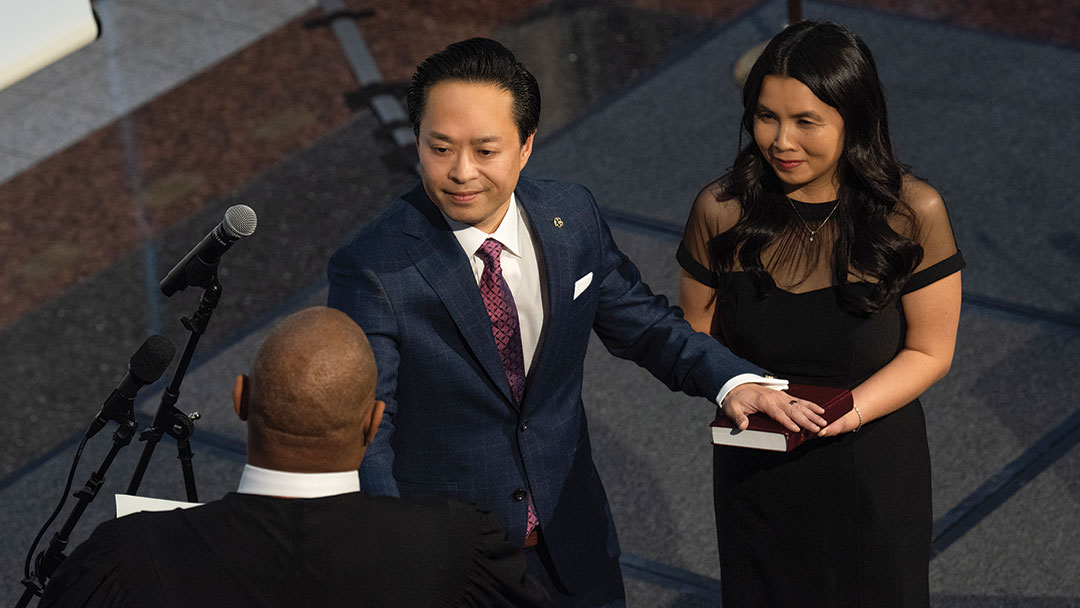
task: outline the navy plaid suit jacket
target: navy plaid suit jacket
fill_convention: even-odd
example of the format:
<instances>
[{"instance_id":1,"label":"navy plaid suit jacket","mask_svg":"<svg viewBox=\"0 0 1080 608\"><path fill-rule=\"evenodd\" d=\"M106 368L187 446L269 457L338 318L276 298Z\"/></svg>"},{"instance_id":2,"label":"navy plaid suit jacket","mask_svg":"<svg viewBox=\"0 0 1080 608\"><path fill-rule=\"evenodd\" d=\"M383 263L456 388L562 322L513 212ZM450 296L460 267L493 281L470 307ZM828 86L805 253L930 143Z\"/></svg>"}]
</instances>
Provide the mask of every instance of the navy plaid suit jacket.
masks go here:
<instances>
[{"instance_id":1,"label":"navy plaid suit jacket","mask_svg":"<svg viewBox=\"0 0 1080 608\"><path fill-rule=\"evenodd\" d=\"M594 465L581 395L583 364L591 330L595 331L612 354L635 361L673 389L712 399L730 376L757 369L732 355L711 337L693 331L663 296L654 295L642 281L635 265L618 250L590 192L582 186L520 177L515 194L538 239L542 277L546 282L545 321L520 407L513 402L481 296L467 257L421 184L395 201L331 257L329 305L350 314L369 335L380 373L377 396L387 404L384 420L361 468L361 486L366 493L409 496L432 493L492 509L513 538L524 538L527 508L523 490L532 495L548 548L561 578L572 590L620 553L606 495ZM592 272L590 285L575 299L574 282Z\"/></svg>"}]
</instances>

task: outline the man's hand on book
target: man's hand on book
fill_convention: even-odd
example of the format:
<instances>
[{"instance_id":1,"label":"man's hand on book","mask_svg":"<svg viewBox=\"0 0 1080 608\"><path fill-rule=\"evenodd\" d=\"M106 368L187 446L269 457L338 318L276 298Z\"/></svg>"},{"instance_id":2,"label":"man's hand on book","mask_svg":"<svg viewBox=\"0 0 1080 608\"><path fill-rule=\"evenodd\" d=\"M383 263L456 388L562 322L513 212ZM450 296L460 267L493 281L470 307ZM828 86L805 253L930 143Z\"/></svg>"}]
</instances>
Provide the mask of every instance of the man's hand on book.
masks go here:
<instances>
[{"instance_id":1,"label":"man's hand on book","mask_svg":"<svg viewBox=\"0 0 1080 608\"><path fill-rule=\"evenodd\" d=\"M819 432L826 424L826 420L819 415L825 412L823 408L812 402L793 397L784 392L751 383L745 383L735 387L725 397L722 404L722 412L731 419L740 430L745 430L749 422L747 416L752 413L761 412L778 422L793 432L797 432L804 429L814 433Z\"/></svg>"}]
</instances>

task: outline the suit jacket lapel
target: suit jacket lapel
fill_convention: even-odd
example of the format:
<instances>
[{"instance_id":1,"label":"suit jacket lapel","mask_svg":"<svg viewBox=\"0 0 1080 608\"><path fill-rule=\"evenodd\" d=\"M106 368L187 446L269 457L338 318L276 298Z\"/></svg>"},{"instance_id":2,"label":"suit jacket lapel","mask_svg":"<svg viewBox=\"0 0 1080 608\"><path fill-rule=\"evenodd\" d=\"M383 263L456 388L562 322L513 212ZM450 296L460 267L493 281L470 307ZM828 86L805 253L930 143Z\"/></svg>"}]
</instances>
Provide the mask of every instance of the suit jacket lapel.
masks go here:
<instances>
[{"instance_id":1,"label":"suit jacket lapel","mask_svg":"<svg viewBox=\"0 0 1080 608\"><path fill-rule=\"evenodd\" d=\"M508 402L516 409L506 374L494 342L490 321L467 257L437 209L420 185L404 197L409 206L403 222L403 232L417 239L407 247L408 253L418 271L440 299L482 368L500 390Z\"/></svg>"},{"instance_id":2,"label":"suit jacket lapel","mask_svg":"<svg viewBox=\"0 0 1080 608\"><path fill-rule=\"evenodd\" d=\"M560 206L546 196L526 178L522 178L516 191L518 202L536 234L542 274L546 283L546 295L544 325L531 368L527 378L524 400L526 404L537 399L543 400L544 382L557 382L557 379L544 378L550 375L547 371L560 356L561 345L566 343L564 333L569 324L556 322L567 314L567 307L572 303L574 278L573 252L581 245L573 243L569 232L556 225Z\"/></svg>"}]
</instances>

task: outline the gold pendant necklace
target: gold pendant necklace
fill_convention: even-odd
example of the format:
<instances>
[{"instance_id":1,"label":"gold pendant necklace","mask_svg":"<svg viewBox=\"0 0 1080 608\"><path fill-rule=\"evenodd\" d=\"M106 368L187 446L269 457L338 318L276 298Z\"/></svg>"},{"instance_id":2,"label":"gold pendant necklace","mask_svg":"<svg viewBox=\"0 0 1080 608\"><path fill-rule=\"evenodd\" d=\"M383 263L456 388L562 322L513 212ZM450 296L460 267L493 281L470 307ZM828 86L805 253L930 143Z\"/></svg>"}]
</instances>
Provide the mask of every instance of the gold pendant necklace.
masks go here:
<instances>
[{"instance_id":1,"label":"gold pendant necklace","mask_svg":"<svg viewBox=\"0 0 1080 608\"><path fill-rule=\"evenodd\" d=\"M821 230L828 221L839 206L839 202L838 200L824 220L820 223L816 229L812 229L795 206L793 201L789 198L785 197L789 202L793 210L809 234L809 242L813 243L816 233Z\"/></svg>"}]
</instances>

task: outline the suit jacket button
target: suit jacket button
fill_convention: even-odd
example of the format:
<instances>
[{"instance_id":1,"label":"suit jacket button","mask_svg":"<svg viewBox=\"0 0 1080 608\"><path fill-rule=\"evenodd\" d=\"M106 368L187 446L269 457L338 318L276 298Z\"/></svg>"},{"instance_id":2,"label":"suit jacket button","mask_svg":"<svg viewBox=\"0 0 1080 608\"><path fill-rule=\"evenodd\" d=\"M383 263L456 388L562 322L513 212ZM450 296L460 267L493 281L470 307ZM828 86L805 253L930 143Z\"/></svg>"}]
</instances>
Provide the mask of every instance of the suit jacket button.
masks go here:
<instances>
[{"instance_id":1,"label":"suit jacket button","mask_svg":"<svg viewBox=\"0 0 1080 608\"><path fill-rule=\"evenodd\" d=\"M513 500L519 502L523 501L527 497L527 492L523 488L519 488L514 491L512 496Z\"/></svg>"},{"instance_id":2,"label":"suit jacket button","mask_svg":"<svg viewBox=\"0 0 1080 608\"><path fill-rule=\"evenodd\" d=\"M528 426L528 422L526 419L520 426L520 430L523 432L527 430Z\"/></svg>"}]
</instances>

